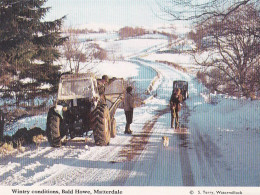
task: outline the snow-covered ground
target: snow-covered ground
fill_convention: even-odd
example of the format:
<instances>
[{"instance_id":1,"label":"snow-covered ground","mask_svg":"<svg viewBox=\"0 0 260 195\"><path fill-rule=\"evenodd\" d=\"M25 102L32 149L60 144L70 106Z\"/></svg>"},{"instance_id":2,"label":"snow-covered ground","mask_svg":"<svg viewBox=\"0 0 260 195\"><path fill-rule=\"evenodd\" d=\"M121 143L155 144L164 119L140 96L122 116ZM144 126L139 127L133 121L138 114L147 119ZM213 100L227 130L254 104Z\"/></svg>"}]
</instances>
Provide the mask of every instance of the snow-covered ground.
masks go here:
<instances>
[{"instance_id":1,"label":"snow-covered ground","mask_svg":"<svg viewBox=\"0 0 260 195\"><path fill-rule=\"evenodd\" d=\"M94 146L93 138L91 137L87 140L70 140L67 145L60 148L51 148L45 139L38 147L32 146L25 147L25 151L16 151L9 155L1 155L0 170L1 179L0 186L64 186L64 188L55 188L61 191L71 186L166 186L170 188L152 188L152 191L141 188L142 194L162 193L163 194L177 192L173 186L222 187L250 187L250 189L225 188L221 191L241 191L245 190L247 194L254 194L259 193L260 151L260 101L241 100L223 95L214 95L207 94L207 89L196 80L193 74L185 73L157 61L170 61L185 67L193 63L187 54L157 54L156 51L167 45L167 39L146 39L110 40L96 40L102 47L113 50L117 56L124 56L125 60L117 61L105 61L95 66L95 72L100 75L105 74L112 76L127 78L133 78L147 84L139 88L145 92L145 86L149 86L154 78L147 79L146 73L152 71L155 76L161 75L155 81L150 91L152 96L148 97L143 106L134 109L134 121L131 127L134 133L131 137L124 134L125 118L123 109L118 109L115 116L117 123L117 136L111 140L110 145L105 147ZM188 128L188 134L179 134L170 129L170 115L168 104L172 89L172 82L179 79L187 80L189 84L189 98L183 103L180 124ZM38 126L45 130L46 114L41 116L22 119L16 123L16 128ZM105 188L110 190L121 189L126 195L139 189L135 188ZM163 147L162 136L168 136L170 141L168 147ZM191 194L193 189L198 194L197 188L181 188L185 194ZM215 188L209 190L205 188L207 192L217 193Z\"/></svg>"}]
</instances>

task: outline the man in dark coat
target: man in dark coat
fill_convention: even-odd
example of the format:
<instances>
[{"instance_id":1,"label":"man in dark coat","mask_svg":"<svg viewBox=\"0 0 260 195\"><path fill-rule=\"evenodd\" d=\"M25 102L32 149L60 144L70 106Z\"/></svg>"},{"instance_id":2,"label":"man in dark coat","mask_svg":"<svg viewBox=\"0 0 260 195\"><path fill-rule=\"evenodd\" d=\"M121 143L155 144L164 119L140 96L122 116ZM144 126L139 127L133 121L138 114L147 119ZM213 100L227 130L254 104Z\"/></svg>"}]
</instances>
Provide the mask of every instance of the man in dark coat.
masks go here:
<instances>
[{"instance_id":1,"label":"man in dark coat","mask_svg":"<svg viewBox=\"0 0 260 195\"><path fill-rule=\"evenodd\" d=\"M181 90L178 88L179 89L175 89L175 90L172 94L170 101L171 117L171 128L173 128L173 125L175 119L175 129L178 129L179 127L179 113L181 109L181 105L182 99Z\"/></svg>"},{"instance_id":2,"label":"man in dark coat","mask_svg":"<svg viewBox=\"0 0 260 195\"><path fill-rule=\"evenodd\" d=\"M132 94L132 87L130 86L128 86L126 90L126 93L124 101L124 108L126 119L125 134L132 134L132 130L130 130L130 124L132 123L133 117L134 102L134 98Z\"/></svg>"}]
</instances>

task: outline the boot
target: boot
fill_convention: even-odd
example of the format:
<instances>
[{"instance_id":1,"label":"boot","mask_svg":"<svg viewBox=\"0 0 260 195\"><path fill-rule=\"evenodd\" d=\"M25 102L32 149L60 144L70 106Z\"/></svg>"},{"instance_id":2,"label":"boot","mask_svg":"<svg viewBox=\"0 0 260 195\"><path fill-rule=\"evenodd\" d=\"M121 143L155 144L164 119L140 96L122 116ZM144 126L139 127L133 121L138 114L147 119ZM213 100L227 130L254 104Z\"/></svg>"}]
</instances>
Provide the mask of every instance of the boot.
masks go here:
<instances>
[{"instance_id":1,"label":"boot","mask_svg":"<svg viewBox=\"0 0 260 195\"><path fill-rule=\"evenodd\" d=\"M132 134L132 130L128 130L123 133L127 134Z\"/></svg>"},{"instance_id":2,"label":"boot","mask_svg":"<svg viewBox=\"0 0 260 195\"><path fill-rule=\"evenodd\" d=\"M132 131L130 129L130 124L126 124L125 131L124 133L127 134L132 134Z\"/></svg>"},{"instance_id":3,"label":"boot","mask_svg":"<svg viewBox=\"0 0 260 195\"><path fill-rule=\"evenodd\" d=\"M129 129L127 132L127 134L132 134L132 130Z\"/></svg>"}]
</instances>

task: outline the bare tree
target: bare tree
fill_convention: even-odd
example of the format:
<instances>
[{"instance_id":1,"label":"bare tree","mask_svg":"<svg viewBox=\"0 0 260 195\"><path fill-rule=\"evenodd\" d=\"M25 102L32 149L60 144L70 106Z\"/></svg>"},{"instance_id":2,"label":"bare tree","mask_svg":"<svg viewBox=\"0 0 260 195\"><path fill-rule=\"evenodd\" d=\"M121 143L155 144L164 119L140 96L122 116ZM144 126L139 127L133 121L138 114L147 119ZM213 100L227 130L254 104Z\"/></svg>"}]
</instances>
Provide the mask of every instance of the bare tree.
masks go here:
<instances>
[{"instance_id":1,"label":"bare tree","mask_svg":"<svg viewBox=\"0 0 260 195\"><path fill-rule=\"evenodd\" d=\"M79 34L78 32L70 31L68 32L70 33L68 41L63 45L63 52L65 59L66 57L67 65L69 66L70 72L79 73L81 69L83 69L92 63L94 63L94 60L104 60L108 57L106 51L97 44L96 43L92 43L91 40L81 40L78 38Z\"/></svg>"},{"instance_id":2,"label":"bare tree","mask_svg":"<svg viewBox=\"0 0 260 195\"><path fill-rule=\"evenodd\" d=\"M259 29L260 23L260 19L259 12L251 5L245 5L240 7L223 20L219 18L214 18L210 19L206 22L201 23L198 26L195 40L197 44L199 51L203 52L207 54L203 59L195 58L198 64L202 65L208 77L206 84L213 90L226 93L230 93L249 97L253 93L258 92L260 89L259 81L260 43L260 33Z\"/></svg>"},{"instance_id":3,"label":"bare tree","mask_svg":"<svg viewBox=\"0 0 260 195\"><path fill-rule=\"evenodd\" d=\"M84 51L86 47L86 43L81 43L76 36L77 34L70 33L70 35L68 41L67 40L63 46L64 54L71 72L79 73L80 63L86 62L87 57Z\"/></svg>"},{"instance_id":4,"label":"bare tree","mask_svg":"<svg viewBox=\"0 0 260 195\"><path fill-rule=\"evenodd\" d=\"M260 0L206 0L202 1L194 0L166 0L162 1L158 0L155 0L157 3L163 14L158 16L171 21L176 20L198 21L197 20L201 21L205 21L212 18L216 17L220 17L224 19L239 8L240 7L247 4L253 4L259 7L259 4Z\"/></svg>"},{"instance_id":5,"label":"bare tree","mask_svg":"<svg viewBox=\"0 0 260 195\"><path fill-rule=\"evenodd\" d=\"M188 36L196 42L198 51L203 52L204 59L195 58L198 64L202 65L206 76L201 76L204 81L206 86L212 90L231 94L235 94L249 97L253 93L260 92L259 77L260 28L259 13L260 0L206 0L202 1L192 0L168 0L162 1L156 0L163 13L165 13L169 20L185 20L193 23L195 31L190 32ZM203 55L196 55L201 57Z\"/></svg>"}]
</instances>

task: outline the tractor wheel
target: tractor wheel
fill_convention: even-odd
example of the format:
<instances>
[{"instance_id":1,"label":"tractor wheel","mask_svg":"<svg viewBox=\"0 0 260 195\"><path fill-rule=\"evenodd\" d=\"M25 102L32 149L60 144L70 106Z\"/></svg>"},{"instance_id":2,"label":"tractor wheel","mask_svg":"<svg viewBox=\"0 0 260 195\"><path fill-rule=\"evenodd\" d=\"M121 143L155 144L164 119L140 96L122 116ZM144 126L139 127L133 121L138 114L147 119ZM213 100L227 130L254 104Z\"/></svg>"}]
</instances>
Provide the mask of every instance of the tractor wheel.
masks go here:
<instances>
[{"instance_id":1,"label":"tractor wheel","mask_svg":"<svg viewBox=\"0 0 260 195\"><path fill-rule=\"evenodd\" d=\"M109 144L110 138L110 127L111 129L110 118L109 110L107 106L108 105L103 104L102 105L98 105L94 111L93 115L94 125L93 135L94 135L95 144L99 146L104 146Z\"/></svg>"},{"instance_id":2,"label":"tractor wheel","mask_svg":"<svg viewBox=\"0 0 260 195\"><path fill-rule=\"evenodd\" d=\"M116 137L117 132L116 127L116 121L114 117L111 122L111 136L112 138Z\"/></svg>"},{"instance_id":3,"label":"tractor wheel","mask_svg":"<svg viewBox=\"0 0 260 195\"><path fill-rule=\"evenodd\" d=\"M47 134L48 141L52 147L60 147L61 145L61 139L63 135L64 137L65 133L62 133L61 126L61 120L62 120L54 110L54 107L50 108L50 109L48 113L47 120L46 134Z\"/></svg>"}]
</instances>

